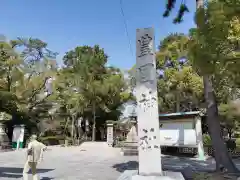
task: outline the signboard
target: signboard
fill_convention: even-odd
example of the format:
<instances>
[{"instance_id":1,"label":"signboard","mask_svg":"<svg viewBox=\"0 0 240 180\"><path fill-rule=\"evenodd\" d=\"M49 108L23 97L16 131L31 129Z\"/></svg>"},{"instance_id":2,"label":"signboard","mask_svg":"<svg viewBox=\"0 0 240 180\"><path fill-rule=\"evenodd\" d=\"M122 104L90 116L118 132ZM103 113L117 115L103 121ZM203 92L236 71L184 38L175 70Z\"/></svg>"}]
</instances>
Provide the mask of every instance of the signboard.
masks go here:
<instances>
[{"instance_id":1,"label":"signboard","mask_svg":"<svg viewBox=\"0 0 240 180\"><path fill-rule=\"evenodd\" d=\"M161 122L162 125L160 129L160 142L161 146L178 146L195 147L197 146L196 139L196 132L193 126L193 123L191 122L187 122L181 121L183 122Z\"/></svg>"},{"instance_id":2,"label":"signboard","mask_svg":"<svg viewBox=\"0 0 240 180\"><path fill-rule=\"evenodd\" d=\"M23 142L24 138L24 126L15 126L13 131L12 142Z\"/></svg>"},{"instance_id":3,"label":"signboard","mask_svg":"<svg viewBox=\"0 0 240 180\"><path fill-rule=\"evenodd\" d=\"M161 146L178 146L195 147L197 146L196 141L196 134L195 130L181 130L177 129L175 130L171 130L161 129L160 132L160 142Z\"/></svg>"}]
</instances>

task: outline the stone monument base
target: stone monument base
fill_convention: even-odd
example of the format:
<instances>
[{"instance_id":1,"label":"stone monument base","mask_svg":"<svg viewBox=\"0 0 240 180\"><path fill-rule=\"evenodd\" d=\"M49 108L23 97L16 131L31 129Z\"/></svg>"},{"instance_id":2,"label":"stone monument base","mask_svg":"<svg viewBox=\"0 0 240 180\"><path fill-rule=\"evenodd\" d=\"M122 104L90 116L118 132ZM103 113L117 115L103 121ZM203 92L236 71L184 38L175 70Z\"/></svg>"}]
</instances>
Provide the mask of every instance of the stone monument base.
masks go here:
<instances>
[{"instance_id":1,"label":"stone monument base","mask_svg":"<svg viewBox=\"0 0 240 180\"><path fill-rule=\"evenodd\" d=\"M138 175L138 171L136 170L127 170L116 180L185 180L182 174L183 173L178 172L164 171L163 172L163 176L144 176Z\"/></svg>"}]
</instances>

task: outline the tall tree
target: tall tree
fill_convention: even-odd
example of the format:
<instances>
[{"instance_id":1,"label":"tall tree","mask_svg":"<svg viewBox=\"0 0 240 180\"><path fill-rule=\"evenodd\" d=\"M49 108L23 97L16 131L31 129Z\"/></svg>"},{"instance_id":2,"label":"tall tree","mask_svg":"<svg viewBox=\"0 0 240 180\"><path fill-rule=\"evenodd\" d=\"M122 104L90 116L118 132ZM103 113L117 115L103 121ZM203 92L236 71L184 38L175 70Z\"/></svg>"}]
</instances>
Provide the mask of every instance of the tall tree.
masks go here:
<instances>
[{"instance_id":1,"label":"tall tree","mask_svg":"<svg viewBox=\"0 0 240 180\"><path fill-rule=\"evenodd\" d=\"M161 74L159 74L158 88L159 96L159 100L164 102L161 103L160 109L166 105L170 105L171 111L177 112L182 111L190 111L194 109L199 109L200 105L200 101L202 96L202 81L199 75L195 73L188 58L188 47L189 37L183 34L171 34L162 40L159 47L159 51L157 53L157 68Z\"/></svg>"},{"instance_id":2,"label":"tall tree","mask_svg":"<svg viewBox=\"0 0 240 180\"><path fill-rule=\"evenodd\" d=\"M70 81L72 85L76 90L79 94L80 99L76 98L74 101L83 108L83 112L85 116L91 119L92 125L92 139L94 142L96 131L96 126L100 120L99 117L100 115L102 119L104 114L105 118L107 117L115 118L120 115L117 109L123 102L126 99L124 93L125 89L126 89L122 74L119 70L114 68L106 67L107 57L103 49L98 46L91 47L89 46L83 46L81 47L77 47L73 50L66 53L64 57L64 61L67 68L71 69L73 77ZM114 113L115 117L111 117Z\"/></svg>"},{"instance_id":3,"label":"tall tree","mask_svg":"<svg viewBox=\"0 0 240 180\"><path fill-rule=\"evenodd\" d=\"M40 112L42 111L45 113L51 108L51 104L47 104L45 100L51 93L44 92L46 89L46 83L51 75L55 74L52 73L54 65L53 60L48 59L50 51L46 49L46 43L43 42L37 39L23 39L19 39L8 42L6 40L1 42L1 53L0 57L1 61L0 67L1 75L1 91L5 95L1 97L2 107L3 105L2 111L7 112L12 115L12 121L9 122L9 134L11 137L12 131L12 126L17 123L28 123L30 119L35 125L39 119ZM10 99L8 101L4 100L6 98ZM6 97L7 94L12 96ZM47 95L43 97L44 93ZM19 46L22 49L18 49Z\"/></svg>"},{"instance_id":4,"label":"tall tree","mask_svg":"<svg viewBox=\"0 0 240 180\"><path fill-rule=\"evenodd\" d=\"M6 38L2 38L0 42L0 78L1 76L0 85L0 96L1 96L0 100L1 108L0 106L1 111L6 112L10 114L12 114L12 112L17 110L17 106L16 102L17 98L15 94L13 93L11 88L12 88L23 75L22 68L21 70L20 65L22 62L19 56L14 50L9 42L7 42Z\"/></svg>"},{"instance_id":5,"label":"tall tree","mask_svg":"<svg viewBox=\"0 0 240 180\"><path fill-rule=\"evenodd\" d=\"M226 104L220 104L219 109L220 118L221 124L227 131L229 138L231 139L234 132L235 131L239 129L239 122L240 118L236 108L234 106L233 102L230 102Z\"/></svg>"},{"instance_id":6,"label":"tall tree","mask_svg":"<svg viewBox=\"0 0 240 180\"><path fill-rule=\"evenodd\" d=\"M191 50L193 56L195 68L203 76L205 100L207 107L207 120L215 153L215 157L217 166L217 170L219 170L222 164L228 171L233 172L238 171L230 158L220 132L220 124L216 99L213 82L214 76L214 72L220 71L224 67L229 67L229 64L236 63L239 58L236 50L239 49L239 32L237 27L239 27L239 1L211 1L204 7L204 0L197 0L197 11L196 20L197 28L194 33L192 30L192 36L194 40L194 44ZM174 0L168 0L167 12L170 12L176 1ZM179 13L179 18L183 17L184 11L180 11L183 13Z\"/></svg>"},{"instance_id":7,"label":"tall tree","mask_svg":"<svg viewBox=\"0 0 240 180\"><path fill-rule=\"evenodd\" d=\"M221 133L220 123L216 98L213 82L215 72L217 72L224 66L227 59L232 59L231 51L234 51L232 43L228 40L230 29L230 21L238 14L231 14L235 10L230 10L231 6L233 6L228 3L219 1L208 2L207 8L205 10L203 6L203 1L198 1L197 5L198 9L196 17L196 23L197 25L195 43L192 49L191 49L194 55L194 59L195 63L198 68L199 72L203 77L205 99L207 107L207 121L212 140L215 156L218 171L222 165L229 171L234 172L238 171L231 159L228 153L227 148L222 138ZM225 6L226 7L222 10L221 6ZM226 23L220 23L219 20ZM204 62L203 59L207 59ZM221 32L219 31L221 28Z\"/></svg>"},{"instance_id":8,"label":"tall tree","mask_svg":"<svg viewBox=\"0 0 240 180\"><path fill-rule=\"evenodd\" d=\"M11 43L12 47L16 49L20 48L23 49L20 54L22 61L21 67L24 72L24 74L19 80L15 89L15 93L18 97L19 101L19 108L27 114L31 116L32 113L42 104L44 104L47 97L52 94L50 86L51 85L49 80L55 76L56 72L56 63L55 59L57 54L52 52L46 48L48 44L38 39L28 38L30 39L19 38L16 40L12 40Z\"/></svg>"}]
</instances>

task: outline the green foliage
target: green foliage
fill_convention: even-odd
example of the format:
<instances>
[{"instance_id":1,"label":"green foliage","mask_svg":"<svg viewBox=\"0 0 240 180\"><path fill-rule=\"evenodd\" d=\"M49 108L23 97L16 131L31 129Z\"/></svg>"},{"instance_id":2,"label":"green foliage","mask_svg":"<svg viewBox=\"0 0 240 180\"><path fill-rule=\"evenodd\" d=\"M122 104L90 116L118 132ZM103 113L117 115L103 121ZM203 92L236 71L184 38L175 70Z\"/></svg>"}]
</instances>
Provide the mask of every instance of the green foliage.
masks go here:
<instances>
[{"instance_id":1,"label":"green foliage","mask_svg":"<svg viewBox=\"0 0 240 180\"><path fill-rule=\"evenodd\" d=\"M55 145L63 144L65 139L65 137L63 136L45 136L47 137L43 137L39 138L39 141L48 146Z\"/></svg>"},{"instance_id":2,"label":"green foliage","mask_svg":"<svg viewBox=\"0 0 240 180\"><path fill-rule=\"evenodd\" d=\"M240 138L237 138L236 140L236 144L239 149L240 146Z\"/></svg>"},{"instance_id":3,"label":"green foliage","mask_svg":"<svg viewBox=\"0 0 240 180\"><path fill-rule=\"evenodd\" d=\"M195 173L193 179L194 180L215 180L220 179L221 175L214 177L213 174L209 173L201 172L197 172L199 173Z\"/></svg>"},{"instance_id":4,"label":"green foliage","mask_svg":"<svg viewBox=\"0 0 240 180\"><path fill-rule=\"evenodd\" d=\"M186 4L182 2L179 8L177 16L174 18L173 23L178 24L176 23L181 23L183 21L183 17L186 12L189 12L189 10ZM166 9L163 15L163 17L168 17L173 9L176 3L176 0L168 0L166 4Z\"/></svg>"},{"instance_id":5,"label":"green foliage","mask_svg":"<svg viewBox=\"0 0 240 180\"><path fill-rule=\"evenodd\" d=\"M238 170L231 161L227 151L224 147L224 144L219 144L219 142L223 142L220 136L220 124L217 105L222 103L221 116L224 121L225 125L235 126L236 120L227 104L233 99L237 97L239 77L239 63L240 55L239 51L240 9L240 0L233 1L225 0L219 0L207 1L207 3L203 0L196 0L197 11L195 19L197 27L190 31L190 36L188 54L188 58L190 61L193 68L198 74L203 76L204 88L205 104L207 111L207 120L212 137L216 160L218 170L220 170L220 163L229 172L237 172ZM171 11L176 3L176 1L169 0L167 4L165 16L168 16L170 11ZM178 13L179 16L175 22L181 22L181 18L184 13Z\"/></svg>"},{"instance_id":6,"label":"green foliage","mask_svg":"<svg viewBox=\"0 0 240 180\"><path fill-rule=\"evenodd\" d=\"M231 150L235 150L236 148L236 144L235 140L231 139L228 139L226 142L226 144L227 148Z\"/></svg>"},{"instance_id":7,"label":"green foliage","mask_svg":"<svg viewBox=\"0 0 240 180\"><path fill-rule=\"evenodd\" d=\"M78 93L75 96L75 98L71 98L69 106L73 106L75 102L76 112L81 114L86 113L92 112L93 110L100 114L103 113L110 116L114 115L113 119L116 119L120 114L117 109L121 104L125 102L130 98L129 94L125 92L126 88L127 88L122 74L119 69L111 67L106 67L107 57L103 49L98 46L91 47L88 46L76 47L73 51L67 52L63 59L64 59L64 63L68 66L67 69L69 69L68 74L72 77L69 81L72 87L74 87Z\"/></svg>"},{"instance_id":8,"label":"green foliage","mask_svg":"<svg viewBox=\"0 0 240 180\"><path fill-rule=\"evenodd\" d=\"M204 146L212 146L212 143L211 138L209 134L203 134L203 142Z\"/></svg>"},{"instance_id":9,"label":"green foliage","mask_svg":"<svg viewBox=\"0 0 240 180\"><path fill-rule=\"evenodd\" d=\"M203 95L202 86L203 86L201 77L197 75L194 71L188 59L188 45L189 39L187 35L181 34L172 34L164 38L160 43L159 50L157 53L157 68L163 72L163 76L159 78L158 83L158 91L161 111L165 112L188 111L201 107L200 106L201 99Z\"/></svg>"},{"instance_id":10,"label":"green foliage","mask_svg":"<svg viewBox=\"0 0 240 180\"><path fill-rule=\"evenodd\" d=\"M219 112L221 120L221 123L225 126L223 127L227 128L230 133L232 133L233 130L237 130L239 125L239 121L240 117L232 103L227 103L229 104L221 104L219 107Z\"/></svg>"},{"instance_id":11,"label":"green foliage","mask_svg":"<svg viewBox=\"0 0 240 180\"><path fill-rule=\"evenodd\" d=\"M191 32L195 33L190 34L191 38L191 44L190 53L192 57L193 64L201 74L213 74L222 70L228 69L232 73L233 71L236 72L236 68L240 55L238 51L239 47L238 43L239 35L238 29L240 25L238 20L239 18L239 5L238 7L239 0L237 1L233 1L229 3L226 1L210 1L207 6L207 8L199 8L197 12L195 20L198 28ZM229 75L227 72L225 75Z\"/></svg>"},{"instance_id":12,"label":"green foliage","mask_svg":"<svg viewBox=\"0 0 240 180\"><path fill-rule=\"evenodd\" d=\"M51 98L56 101L61 105L61 112L66 114L68 116L72 116L73 114L77 117L83 117L90 120L92 126L102 126L106 119L110 119L117 120L121 113L121 109L120 108L122 104L130 99L131 95L126 91L127 87L123 75L119 69L112 67L107 67L106 65L108 58L103 49L96 45L92 47L88 46L83 46L77 47L73 50L67 52L63 59L66 67L60 71L56 79L56 95Z\"/></svg>"},{"instance_id":13,"label":"green foliage","mask_svg":"<svg viewBox=\"0 0 240 180\"><path fill-rule=\"evenodd\" d=\"M17 40L7 41L5 39L0 42L0 104L0 108L2 112L5 112L12 116L12 122L8 126L13 126L14 124L18 124L23 123L27 125L27 129L31 127L36 127L38 122L44 117L49 116L48 111L52 108L52 104L46 99L52 94L44 95L46 90L45 87L47 78L55 76L56 72L56 66L53 54L50 50L47 49L47 44L39 39L24 39L18 38ZM12 128L9 128L9 134L11 135Z\"/></svg>"},{"instance_id":14,"label":"green foliage","mask_svg":"<svg viewBox=\"0 0 240 180\"><path fill-rule=\"evenodd\" d=\"M0 112L0 123L2 121L6 121L11 120L12 116L9 114L5 112Z\"/></svg>"},{"instance_id":15,"label":"green foliage","mask_svg":"<svg viewBox=\"0 0 240 180\"><path fill-rule=\"evenodd\" d=\"M240 147L240 138L238 138L237 137L236 142L237 147Z\"/></svg>"},{"instance_id":16,"label":"green foliage","mask_svg":"<svg viewBox=\"0 0 240 180\"><path fill-rule=\"evenodd\" d=\"M48 119L51 125L60 116L66 127L71 119L82 117L90 120L90 127L94 124L99 127L103 125L107 119L117 120L121 112L120 108L123 103L134 97L127 91L130 85L133 90L136 84L135 65L129 72L131 81L126 82L122 73L118 68L108 67L106 65L108 58L105 51L97 45L93 46L79 46L66 53L63 59L65 67L59 70L55 60L57 53L49 50L46 42L36 38L19 38L8 42L5 38L1 38L0 45L0 111L10 114L13 118L14 123L19 123L20 119L36 124L43 120ZM162 72L158 80L158 92L160 112L169 112L198 110L205 106L203 102L203 83L200 75L211 75L223 125L234 130L238 128L238 116L232 108L230 102L240 96L237 94L240 81L239 74L239 40L240 42L239 0L234 1L216 0L208 3L205 7L198 10L195 20L198 28L191 29L188 35L173 33L163 39L160 43L158 52L156 53L157 63L157 70ZM174 23L180 23L184 14L188 9L185 3L181 3L177 17L174 19ZM54 77L54 81L52 85L52 92L48 95L45 91L46 80L50 77ZM176 2L175 0L168 0L164 16L168 17ZM180 61L185 58L187 61Z\"/></svg>"}]
</instances>

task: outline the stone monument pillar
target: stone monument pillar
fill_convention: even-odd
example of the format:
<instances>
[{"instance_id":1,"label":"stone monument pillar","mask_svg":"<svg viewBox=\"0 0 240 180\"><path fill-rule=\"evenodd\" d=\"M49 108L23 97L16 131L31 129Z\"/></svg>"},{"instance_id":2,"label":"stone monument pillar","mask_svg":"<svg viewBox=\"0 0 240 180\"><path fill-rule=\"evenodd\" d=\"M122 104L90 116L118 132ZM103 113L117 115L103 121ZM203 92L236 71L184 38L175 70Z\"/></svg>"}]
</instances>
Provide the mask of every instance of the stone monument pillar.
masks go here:
<instances>
[{"instance_id":1,"label":"stone monument pillar","mask_svg":"<svg viewBox=\"0 0 240 180\"><path fill-rule=\"evenodd\" d=\"M137 45L136 50L137 50L136 55L137 84L136 88L137 108L138 136L139 136L139 175L144 176L161 176L162 174L161 156L160 139L159 124L158 109L157 88L156 69L154 41L154 32L153 28L145 28L143 29L137 29L136 40Z\"/></svg>"},{"instance_id":2,"label":"stone monument pillar","mask_svg":"<svg viewBox=\"0 0 240 180\"><path fill-rule=\"evenodd\" d=\"M196 116L195 119L195 125L196 137L198 152L198 159L200 160L204 160L202 161L206 160L206 158L204 154L203 140L202 137L202 127L201 118L200 116Z\"/></svg>"},{"instance_id":3,"label":"stone monument pillar","mask_svg":"<svg viewBox=\"0 0 240 180\"><path fill-rule=\"evenodd\" d=\"M137 72L136 83L137 113L138 133L138 139L139 143L138 147L139 165L138 172L128 173L119 177L119 179L144 180L172 180L170 179L182 180L184 179L181 173L169 172L162 172L161 155L160 140L159 121L158 108L157 87L156 68L155 53L154 32L153 28L145 28L143 29L137 29L136 36L136 68Z\"/></svg>"},{"instance_id":4,"label":"stone monument pillar","mask_svg":"<svg viewBox=\"0 0 240 180\"><path fill-rule=\"evenodd\" d=\"M113 123L107 122L107 142L108 146L111 146L112 148L113 144L113 125L114 127Z\"/></svg>"}]
</instances>

